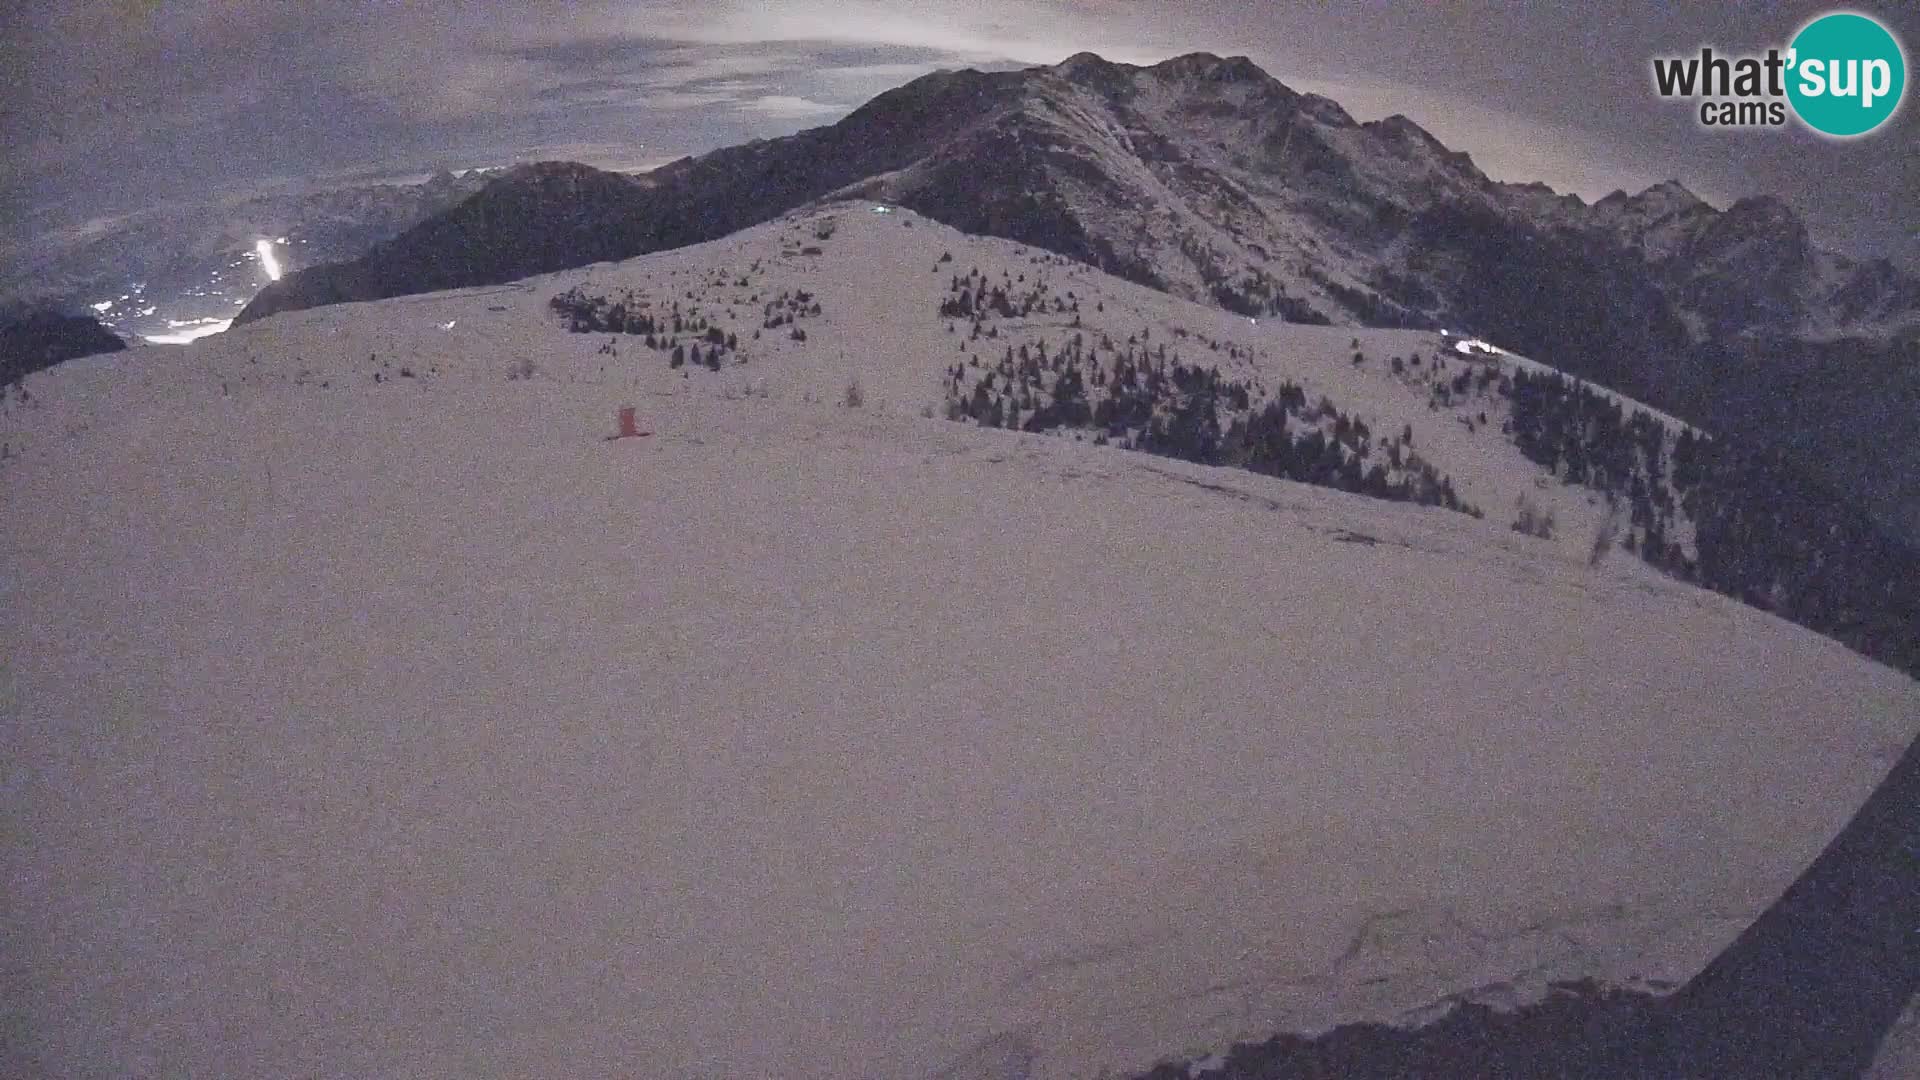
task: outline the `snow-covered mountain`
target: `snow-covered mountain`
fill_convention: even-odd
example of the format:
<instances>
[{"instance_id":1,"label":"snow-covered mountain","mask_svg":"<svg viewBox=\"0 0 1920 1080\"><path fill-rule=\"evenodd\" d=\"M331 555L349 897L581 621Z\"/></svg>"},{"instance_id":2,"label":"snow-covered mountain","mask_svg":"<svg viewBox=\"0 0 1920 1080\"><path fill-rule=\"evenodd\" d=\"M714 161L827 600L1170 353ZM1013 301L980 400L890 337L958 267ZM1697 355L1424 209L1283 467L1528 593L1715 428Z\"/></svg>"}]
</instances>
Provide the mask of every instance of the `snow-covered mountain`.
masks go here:
<instances>
[{"instance_id":1,"label":"snow-covered mountain","mask_svg":"<svg viewBox=\"0 0 1920 1080\"><path fill-rule=\"evenodd\" d=\"M17 618L4 627L5 815L31 843L5 846L10 1054L48 1074L1097 1077L1352 1018L1423 1018L1449 1000L1528 1001L1562 977L1659 990L1690 977L1816 854L1920 728L1920 683L1795 624L1681 580L1740 581L1783 613L1845 636L1901 610L1843 581L1854 518L1732 486L1739 465L1677 420L1504 352L1422 329L1316 327L1240 315L1121 280L1033 245L962 233L900 206L832 202L702 244L498 285L285 313L188 345L78 360L32 375L0 405L0 587ZM1904 664L1898 635L1861 646Z\"/></svg>"},{"instance_id":2,"label":"snow-covered mountain","mask_svg":"<svg viewBox=\"0 0 1920 1080\"><path fill-rule=\"evenodd\" d=\"M640 178L558 163L520 169L468 202L350 263L307 269L262 291L239 320L321 304L489 283L713 239L828 196L885 199L962 230L1037 245L1163 290L1246 314L1334 324L1464 329L1717 429L1767 438L1847 496L1868 501L1889 521L1920 523L1920 440L1878 437L1920 411L1920 282L1885 261L1863 263L1814 248L1800 219L1777 200L1756 197L1719 211L1674 182L1588 204L1538 185L1499 184L1403 116L1358 124L1333 100L1294 91L1244 59L1195 54L1139 68L1082 53L1057 66L1006 72L953 71L929 75L878 97L836 124L677 162Z\"/></svg>"},{"instance_id":3,"label":"snow-covered mountain","mask_svg":"<svg viewBox=\"0 0 1920 1080\"><path fill-rule=\"evenodd\" d=\"M1621 192L1592 206L1535 185L1498 184L1404 116L1361 125L1330 99L1295 92L1245 59L1193 53L1146 68L1114 63L1085 52L1058 65L1011 72L941 71L882 95L833 126L689 159L624 183L583 168L528 168L506 178L491 199L403 239L355 267L341 296L390 295L552 269L559 246L505 245L521 257L454 261L476 238L507 229L589 239L579 256L625 255L719 236L829 194L884 198L961 229L1040 245L1184 297L1303 321L1440 326L1470 314L1459 259L1488 229L1519 228L1567 242L1598 242L1627 258L1697 337L1730 333L1887 335L1920 327L1920 283L1889 265L1865 264L1811 248L1804 224L1777 199L1751 199L1719 212L1673 182L1630 197ZM328 300L329 292L302 293L332 273L324 270L267 291L247 317Z\"/></svg>"}]
</instances>

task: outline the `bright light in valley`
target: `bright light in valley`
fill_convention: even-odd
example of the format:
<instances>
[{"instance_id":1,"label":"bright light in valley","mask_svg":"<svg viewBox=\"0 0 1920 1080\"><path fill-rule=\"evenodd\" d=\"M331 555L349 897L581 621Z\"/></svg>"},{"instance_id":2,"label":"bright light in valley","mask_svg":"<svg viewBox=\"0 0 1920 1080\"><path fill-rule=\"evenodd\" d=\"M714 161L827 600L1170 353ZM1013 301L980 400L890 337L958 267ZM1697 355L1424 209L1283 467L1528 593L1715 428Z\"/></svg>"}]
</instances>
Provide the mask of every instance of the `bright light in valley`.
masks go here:
<instances>
[{"instance_id":1,"label":"bright light in valley","mask_svg":"<svg viewBox=\"0 0 1920 1080\"><path fill-rule=\"evenodd\" d=\"M222 332L230 327L232 319L204 319L187 321L168 320L169 327L184 328L172 333L143 336L147 342L155 344L186 344L203 337Z\"/></svg>"},{"instance_id":2,"label":"bright light in valley","mask_svg":"<svg viewBox=\"0 0 1920 1080\"><path fill-rule=\"evenodd\" d=\"M272 242L263 238L256 243L256 252L271 281L279 281L282 275L281 269L272 251Z\"/></svg>"}]
</instances>

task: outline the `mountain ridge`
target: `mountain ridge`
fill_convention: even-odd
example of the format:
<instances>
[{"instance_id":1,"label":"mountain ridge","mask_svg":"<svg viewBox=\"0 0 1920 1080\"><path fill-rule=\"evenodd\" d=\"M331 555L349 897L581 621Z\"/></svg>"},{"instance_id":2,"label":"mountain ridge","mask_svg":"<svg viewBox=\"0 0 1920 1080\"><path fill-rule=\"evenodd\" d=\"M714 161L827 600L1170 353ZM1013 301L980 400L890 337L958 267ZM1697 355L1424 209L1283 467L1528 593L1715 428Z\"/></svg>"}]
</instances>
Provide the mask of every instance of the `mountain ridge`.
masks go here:
<instances>
[{"instance_id":1,"label":"mountain ridge","mask_svg":"<svg viewBox=\"0 0 1920 1080\"><path fill-rule=\"evenodd\" d=\"M1076 184L1121 199L1151 191L1151 202L1193 210L1182 235L1119 253L1118 229L1078 237L1066 224L1002 210L972 215L985 233L1028 242L1079 246L1065 255L1110 262L1190 298L1203 298L1236 271L1262 276L1310 301L1311 314L1338 322L1374 323L1381 302L1396 314L1437 325L1449 312L1381 284L1379 270L1400 271L1391 248L1374 243L1361 267L1283 260L1276 245L1250 233L1241 238L1281 265L1195 267L1195 247L1248 217L1273 216L1275 197L1291 197L1290 214L1367 234L1364 210L1392 219L1445 203L1492 209L1538 228L1572 227L1648 248L1653 263L1717 255L1756 240L1809 261L1815 254L1803 223L1779 200L1760 195L1717 211L1672 179L1630 196L1619 191L1591 205L1541 185L1497 182L1403 114L1359 124L1331 99L1294 91L1246 58L1192 52L1148 67L1119 64L1084 51L1057 65L1002 72L940 71L880 94L836 124L684 158L637 178L625 176L591 196L545 183L557 162L515 168L468 202L517 202L531 214L547 208L525 204L543 198L606 199L610 216L679 213L691 220L602 226L580 257L636 254L716 236L828 196L868 192L942 219L966 216L947 171L994 164L984 153L1012 149L1016 166L976 176L969 192L1012 199L992 181L1026 179L1036 200ZM266 289L238 318L242 322L335 296L489 283L505 275L558 269L538 254L516 265L482 260L460 272L417 274L406 256L476 232L434 226L461 213L458 206L349 265L371 274L312 267ZM1798 297L1798 308L1727 329L1792 334L1812 301L1843 289L1864 295L1845 324L1817 329L1889 334L1920 319L1920 283L1882 259L1864 263L1819 251L1831 282L1800 283L1820 294ZM724 197L694 195L689 188L741 168L755 174L749 184L723 184ZM1694 225L1687 235L1649 246L1649 232L1678 219ZM1356 239L1324 230L1307 238L1323 249ZM1261 157L1221 150L1229 133ZM764 167L772 159L796 175L777 181ZM1372 292L1370 300L1330 291L1327 285ZM332 289L312 282L338 274L348 283ZM1066 207L1077 219L1091 217L1094 207ZM578 166L581 182L600 171Z\"/></svg>"},{"instance_id":2,"label":"mountain ridge","mask_svg":"<svg viewBox=\"0 0 1920 1080\"><path fill-rule=\"evenodd\" d=\"M1293 90L1245 58L1192 53L1142 68L1079 52L1062 64L1014 71L939 71L879 95L835 124L683 159L637 178L554 164L520 169L355 262L297 272L262 291L238 316L241 323L301 307L487 283L710 240L826 198L864 198L903 206L964 231L1028 242L1143 284L1248 316L1364 326L1446 327L1510 335L1499 343L1637 397L1716 431L1747 432L1795 452L1836 489L1871 499L1885 517L1920 531L1920 440L1872 439L1920 411L1920 281L1884 260L1860 262L1817 248L1791 207L1763 195L1716 210L1675 180L1588 203L1539 185L1499 183L1405 116L1358 123L1333 100ZM1805 358L1818 353L1835 385L1808 396L1808 408L1776 398L1809 379Z\"/></svg>"}]
</instances>

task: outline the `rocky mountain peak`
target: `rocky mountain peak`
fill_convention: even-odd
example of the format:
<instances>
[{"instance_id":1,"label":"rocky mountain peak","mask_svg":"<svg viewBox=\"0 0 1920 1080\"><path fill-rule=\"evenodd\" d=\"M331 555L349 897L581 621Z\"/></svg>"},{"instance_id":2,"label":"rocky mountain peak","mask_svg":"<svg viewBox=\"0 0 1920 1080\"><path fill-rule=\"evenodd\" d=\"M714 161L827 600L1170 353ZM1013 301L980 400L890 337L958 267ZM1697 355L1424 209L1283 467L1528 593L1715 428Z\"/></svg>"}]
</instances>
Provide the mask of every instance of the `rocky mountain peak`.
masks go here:
<instances>
[{"instance_id":1,"label":"rocky mountain peak","mask_svg":"<svg viewBox=\"0 0 1920 1080\"><path fill-rule=\"evenodd\" d=\"M1314 120L1326 126L1334 128L1358 128L1359 124L1337 101L1317 94L1307 93L1301 95L1301 111ZM1457 152L1457 160L1468 161L1468 156L1463 152Z\"/></svg>"},{"instance_id":2,"label":"rocky mountain peak","mask_svg":"<svg viewBox=\"0 0 1920 1080\"><path fill-rule=\"evenodd\" d=\"M1740 199L1718 216L1698 235L1697 248L1701 253L1723 258L1736 253L1745 258L1764 259L1773 264L1765 268L1771 272L1784 262L1798 266L1808 260L1813 249L1805 223L1780 199L1770 196L1754 196Z\"/></svg>"},{"instance_id":3,"label":"rocky mountain peak","mask_svg":"<svg viewBox=\"0 0 1920 1080\"><path fill-rule=\"evenodd\" d=\"M1040 69L1074 84L1095 89L1111 97L1129 97L1138 87L1137 80L1144 78L1185 95L1213 97L1231 88L1239 87L1258 92L1265 90L1293 97L1292 93L1246 56L1221 57L1207 52L1188 53L1145 67L1110 61L1092 52L1080 52L1051 68Z\"/></svg>"},{"instance_id":4,"label":"rocky mountain peak","mask_svg":"<svg viewBox=\"0 0 1920 1080\"><path fill-rule=\"evenodd\" d=\"M1050 69L1042 69L1069 83L1092 90L1110 98L1122 98L1130 96L1135 90L1133 76L1140 69L1109 61L1095 53L1082 51Z\"/></svg>"},{"instance_id":5,"label":"rocky mountain peak","mask_svg":"<svg viewBox=\"0 0 1920 1080\"><path fill-rule=\"evenodd\" d=\"M1783 200L1771 195L1761 195L1742 198L1729 207L1725 214L1726 221L1740 223L1743 227L1773 231L1804 231L1804 225L1796 214Z\"/></svg>"},{"instance_id":6,"label":"rocky mountain peak","mask_svg":"<svg viewBox=\"0 0 1920 1080\"><path fill-rule=\"evenodd\" d=\"M544 184L576 182L585 178L606 175L604 171L577 162L550 160L515 166L506 173L505 178L511 182Z\"/></svg>"},{"instance_id":7,"label":"rocky mountain peak","mask_svg":"<svg viewBox=\"0 0 1920 1080\"><path fill-rule=\"evenodd\" d=\"M1119 71L1122 67L1090 51L1082 51L1069 57L1054 68L1055 72L1065 77L1073 78L1091 74L1096 75Z\"/></svg>"},{"instance_id":8,"label":"rocky mountain peak","mask_svg":"<svg viewBox=\"0 0 1920 1080\"><path fill-rule=\"evenodd\" d=\"M1654 223L1678 215L1713 209L1677 179L1669 179L1630 196L1624 191L1616 190L1594 204L1593 208L1601 221L1646 224Z\"/></svg>"},{"instance_id":9,"label":"rocky mountain peak","mask_svg":"<svg viewBox=\"0 0 1920 1080\"><path fill-rule=\"evenodd\" d=\"M1413 139L1445 148L1438 140L1413 120L1403 114L1396 113L1373 123L1382 133L1398 138Z\"/></svg>"},{"instance_id":10,"label":"rocky mountain peak","mask_svg":"<svg viewBox=\"0 0 1920 1080\"><path fill-rule=\"evenodd\" d=\"M1636 196L1635 200L1642 203L1677 209L1682 209L1698 205L1704 205L1704 201L1677 179L1669 179L1651 186Z\"/></svg>"},{"instance_id":11,"label":"rocky mountain peak","mask_svg":"<svg viewBox=\"0 0 1920 1080\"><path fill-rule=\"evenodd\" d=\"M1243 55L1223 58L1209 52L1194 52L1169 59L1148 69L1164 80L1177 80L1193 82L1258 82L1270 80L1271 76Z\"/></svg>"}]
</instances>

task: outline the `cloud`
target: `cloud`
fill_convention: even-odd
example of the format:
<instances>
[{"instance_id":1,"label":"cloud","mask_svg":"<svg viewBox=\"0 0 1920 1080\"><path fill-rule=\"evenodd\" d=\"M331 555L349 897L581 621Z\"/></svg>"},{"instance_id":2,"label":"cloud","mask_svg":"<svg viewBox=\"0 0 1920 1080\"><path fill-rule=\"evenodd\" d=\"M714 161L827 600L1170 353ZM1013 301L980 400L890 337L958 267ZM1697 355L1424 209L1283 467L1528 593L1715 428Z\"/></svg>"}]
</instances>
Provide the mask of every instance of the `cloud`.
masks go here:
<instances>
[{"instance_id":1,"label":"cloud","mask_svg":"<svg viewBox=\"0 0 1920 1080\"><path fill-rule=\"evenodd\" d=\"M806 119L840 115L850 110L840 106L823 103L791 95L763 95L741 106L745 109L772 117L786 119Z\"/></svg>"},{"instance_id":2,"label":"cloud","mask_svg":"<svg viewBox=\"0 0 1920 1080\"><path fill-rule=\"evenodd\" d=\"M826 68L817 73L822 77L831 80L879 80L894 84L903 83L938 69L943 65L937 62L930 61L922 63L878 63Z\"/></svg>"},{"instance_id":3,"label":"cloud","mask_svg":"<svg viewBox=\"0 0 1920 1080\"><path fill-rule=\"evenodd\" d=\"M809 119L846 112L866 96L849 101L845 86L828 86L818 76L829 52L807 43L767 42L733 46L680 42L649 36L621 36L528 46L514 51L515 58L539 68L538 88L528 91L528 100L566 108L621 106L657 112L721 109L779 119ZM807 93L791 92L795 84L822 84Z\"/></svg>"}]
</instances>

